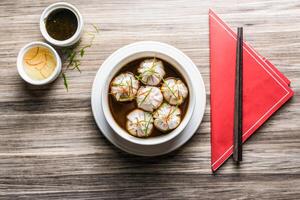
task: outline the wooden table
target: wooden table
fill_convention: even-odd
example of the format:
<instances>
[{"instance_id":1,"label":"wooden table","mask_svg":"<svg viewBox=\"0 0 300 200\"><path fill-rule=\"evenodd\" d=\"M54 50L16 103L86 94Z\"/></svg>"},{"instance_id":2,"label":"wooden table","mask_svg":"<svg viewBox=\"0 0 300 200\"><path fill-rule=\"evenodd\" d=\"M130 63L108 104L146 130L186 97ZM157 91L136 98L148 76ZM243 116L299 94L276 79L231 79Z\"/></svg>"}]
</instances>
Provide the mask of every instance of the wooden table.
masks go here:
<instances>
[{"instance_id":1,"label":"wooden table","mask_svg":"<svg viewBox=\"0 0 300 200\"><path fill-rule=\"evenodd\" d=\"M140 0L120 1L105 0L97 1L71 1L83 14L87 31L91 29L91 24L97 24L101 30L92 47L88 49L81 65L82 73L75 71L68 71L70 90L66 92L61 77L50 86L36 87L26 85L20 78L16 70L16 59L19 49L26 43L43 40L39 30L39 17L45 7L55 1L20 0L16 1L2 0L0 6L0 199L97 199L101 198L114 199L154 199L158 198L181 199L227 199L231 198L290 199L300 199L300 193L300 71L300 4L299 0L237 1L233 0L229 1ZM108 142L99 131L92 116L90 104L91 88L94 77L101 64L112 52L126 44L144 40L152 40L166 42L179 48L195 62L203 76L206 85L208 102L203 122L194 137L180 149L166 156L151 158L145 158L129 155L121 151ZM295 96L262 126L248 141L244 146L244 162L236 168L231 159L213 176L210 169L209 47L208 42L208 8L213 8L227 22L233 27L244 26L245 38L263 55L270 59L292 82ZM81 45L87 44L88 34L84 33Z\"/></svg>"}]
</instances>

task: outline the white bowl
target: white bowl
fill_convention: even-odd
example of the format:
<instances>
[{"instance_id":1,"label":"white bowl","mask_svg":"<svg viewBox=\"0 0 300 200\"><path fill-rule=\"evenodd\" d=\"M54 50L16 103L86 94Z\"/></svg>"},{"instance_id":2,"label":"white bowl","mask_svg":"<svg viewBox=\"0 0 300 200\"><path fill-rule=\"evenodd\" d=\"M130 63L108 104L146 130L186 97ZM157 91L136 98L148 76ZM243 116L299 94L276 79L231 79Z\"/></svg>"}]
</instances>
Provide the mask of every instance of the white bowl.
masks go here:
<instances>
[{"instance_id":1,"label":"white bowl","mask_svg":"<svg viewBox=\"0 0 300 200\"><path fill-rule=\"evenodd\" d=\"M195 104L195 89L189 78L190 75L188 69L184 68L191 64L185 59L179 59L173 56L174 51L180 51L177 49L169 45L162 43L148 41L150 42L140 42L131 44L121 48L112 54L107 60L113 60L113 63L111 63L109 77L104 77L106 80L106 85L104 85L101 96L102 100L102 107L105 117L107 121L111 127L119 136L128 141L135 144L144 145L157 145L171 140L183 131L190 119L194 110ZM189 102L187 110L185 115L182 121L178 127L169 133L155 137L143 138L134 137L128 133L124 129L119 126L113 117L109 107L109 87L111 80L115 77L117 72L128 63L134 60L145 57L155 57L166 61L176 68L179 72L184 78L187 84L189 91ZM106 65L106 60L105 62L101 65Z\"/></svg>"},{"instance_id":2,"label":"white bowl","mask_svg":"<svg viewBox=\"0 0 300 200\"><path fill-rule=\"evenodd\" d=\"M79 41L80 38L83 31L83 25L84 27L83 19L81 14L77 8L71 4L64 2L60 2L49 5L45 10L44 10L40 18L40 30L44 38L50 43L56 46L63 47L71 46L72 45ZM73 12L77 18L78 25L75 34L70 38L66 40L57 40L51 37L48 33L46 29L46 21L49 14L58 9L67 9Z\"/></svg>"},{"instance_id":3,"label":"white bowl","mask_svg":"<svg viewBox=\"0 0 300 200\"><path fill-rule=\"evenodd\" d=\"M33 85L44 85L49 83L55 80L59 75L61 71L62 67L62 65L60 57L56 51L53 47L43 42L33 42L24 46L20 51L17 58L17 69L19 74L24 81ZM53 72L48 78L41 80L35 80L29 77L25 71L24 68L23 63L23 59L25 54L30 48L37 47L37 46L41 46L46 48L50 50L54 56L57 64Z\"/></svg>"}]
</instances>

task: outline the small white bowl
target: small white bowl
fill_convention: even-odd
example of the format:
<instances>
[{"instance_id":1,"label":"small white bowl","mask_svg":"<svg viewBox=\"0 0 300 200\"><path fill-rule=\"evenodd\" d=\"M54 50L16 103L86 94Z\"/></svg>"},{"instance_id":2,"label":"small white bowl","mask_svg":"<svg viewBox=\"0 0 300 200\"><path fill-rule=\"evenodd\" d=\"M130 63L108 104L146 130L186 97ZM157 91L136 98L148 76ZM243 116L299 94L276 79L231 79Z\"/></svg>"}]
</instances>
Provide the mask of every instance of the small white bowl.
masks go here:
<instances>
[{"instance_id":1,"label":"small white bowl","mask_svg":"<svg viewBox=\"0 0 300 200\"><path fill-rule=\"evenodd\" d=\"M108 77L102 77L106 79L106 86L104 84L101 96L102 100L102 108L106 119L108 123L111 127L119 136L128 141L135 144L144 145L156 145L164 143L171 140L181 133L188 123L191 117L194 110L195 104L195 96L194 94L196 91L189 77L190 76L188 70L184 67L190 65L190 63L187 63L188 59L179 59L174 56L174 51L180 51L177 49L169 45L163 43L157 42L148 41L144 42L139 42L131 44L121 48L112 54L107 60L113 60L114 64L110 66L111 70ZM184 78L187 84L189 91L189 102L187 110L185 115L182 121L178 127L169 133L155 137L143 138L134 137L128 133L124 129L120 127L113 117L109 107L109 88L111 80L115 77L117 72L128 63L137 59L146 57L155 57L166 61L176 68L179 72ZM103 65L106 63L104 61Z\"/></svg>"},{"instance_id":2,"label":"small white bowl","mask_svg":"<svg viewBox=\"0 0 300 200\"><path fill-rule=\"evenodd\" d=\"M83 23L83 18L81 14L77 8L71 4L64 2L59 2L50 5L44 10L40 18L40 30L44 38L50 43L56 46L63 47L71 46L72 45L79 41L83 31L84 21ZM59 9L67 9L73 12L77 18L78 25L75 34L70 38L66 40L57 40L51 37L48 33L46 29L46 23L47 17L54 11Z\"/></svg>"},{"instance_id":3,"label":"small white bowl","mask_svg":"<svg viewBox=\"0 0 300 200\"><path fill-rule=\"evenodd\" d=\"M61 71L62 67L62 65L60 57L56 51L53 47L43 42L33 42L24 46L19 52L17 59L17 69L19 74L24 81L33 85L44 85L49 83L55 80L59 75ZM36 46L41 46L46 48L50 50L53 54L56 60L57 65L56 66L52 74L47 78L43 80L35 80L29 77L25 71L24 68L23 63L23 59L26 52L31 48L38 47Z\"/></svg>"}]
</instances>

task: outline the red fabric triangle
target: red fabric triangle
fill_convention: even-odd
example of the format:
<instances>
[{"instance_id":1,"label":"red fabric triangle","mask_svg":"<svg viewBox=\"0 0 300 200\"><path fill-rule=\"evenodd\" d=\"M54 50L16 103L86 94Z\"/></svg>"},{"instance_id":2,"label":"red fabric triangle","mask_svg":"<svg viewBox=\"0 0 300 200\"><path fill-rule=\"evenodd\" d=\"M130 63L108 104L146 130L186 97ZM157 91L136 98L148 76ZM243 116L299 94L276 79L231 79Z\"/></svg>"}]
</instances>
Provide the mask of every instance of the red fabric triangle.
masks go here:
<instances>
[{"instance_id":1,"label":"red fabric triangle","mask_svg":"<svg viewBox=\"0 0 300 200\"><path fill-rule=\"evenodd\" d=\"M211 77L210 81L211 99L211 165L213 171L217 170L232 154L233 140L234 94L236 47L236 33L231 30L214 12L210 10L209 15L210 39L210 73ZM244 42L243 45L243 66L244 70L243 83L243 143L277 110L289 99L293 96L293 92L289 87L290 81L281 73L270 62L255 51L251 46Z\"/></svg>"}]
</instances>

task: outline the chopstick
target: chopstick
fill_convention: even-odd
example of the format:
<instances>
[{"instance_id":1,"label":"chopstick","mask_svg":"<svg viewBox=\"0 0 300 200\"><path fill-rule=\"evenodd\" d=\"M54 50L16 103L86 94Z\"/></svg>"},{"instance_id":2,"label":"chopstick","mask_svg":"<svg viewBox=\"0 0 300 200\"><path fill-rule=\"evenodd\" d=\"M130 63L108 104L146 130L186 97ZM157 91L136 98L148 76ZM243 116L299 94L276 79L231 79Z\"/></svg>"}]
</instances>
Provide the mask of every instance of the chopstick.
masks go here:
<instances>
[{"instance_id":1,"label":"chopstick","mask_svg":"<svg viewBox=\"0 0 300 200\"><path fill-rule=\"evenodd\" d=\"M236 67L235 88L234 109L234 131L233 152L233 160L238 163L238 162L242 161L242 134L243 128L242 126L243 122L242 118L243 108L242 104L243 90L243 29L242 27L238 27L237 32L237 38L236 59Z\"/></svg>"}]
</instances>

